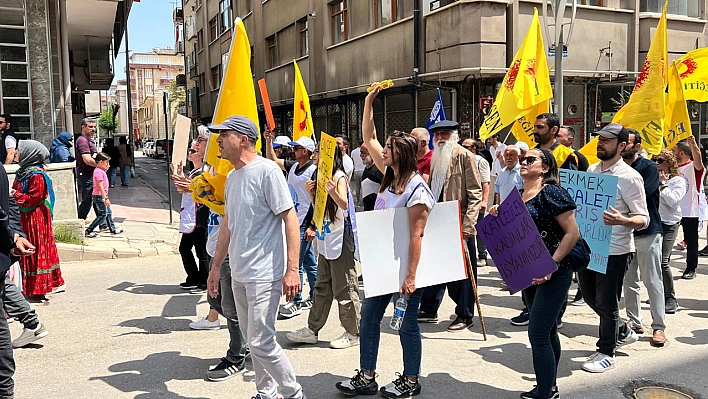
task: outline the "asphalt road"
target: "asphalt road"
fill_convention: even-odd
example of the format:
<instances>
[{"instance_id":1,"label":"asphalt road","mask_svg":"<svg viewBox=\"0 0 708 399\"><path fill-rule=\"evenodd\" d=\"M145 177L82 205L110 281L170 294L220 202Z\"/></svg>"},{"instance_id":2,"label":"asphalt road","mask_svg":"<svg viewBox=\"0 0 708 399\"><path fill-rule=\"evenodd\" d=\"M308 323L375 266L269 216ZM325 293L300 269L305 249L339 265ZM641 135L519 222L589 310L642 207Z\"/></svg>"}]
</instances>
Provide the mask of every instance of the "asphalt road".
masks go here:
<instances>
[{"instance_id":1,"label":"asphalt road","mask_svg":"<svg viewBox=\"0 0 708 399\"><path fill-rule=\"evenodd\" d=\"M137 176L160 193L165 199L166 204L170 194L167 189L171 190L172 202L173 210L179 211L181 202L181 194L178 193L172 184L168 169L167 159L163 158L155 159L143 156L141 151L136 151L135 156L135 171Z\"/></svg>"}]
</instances>

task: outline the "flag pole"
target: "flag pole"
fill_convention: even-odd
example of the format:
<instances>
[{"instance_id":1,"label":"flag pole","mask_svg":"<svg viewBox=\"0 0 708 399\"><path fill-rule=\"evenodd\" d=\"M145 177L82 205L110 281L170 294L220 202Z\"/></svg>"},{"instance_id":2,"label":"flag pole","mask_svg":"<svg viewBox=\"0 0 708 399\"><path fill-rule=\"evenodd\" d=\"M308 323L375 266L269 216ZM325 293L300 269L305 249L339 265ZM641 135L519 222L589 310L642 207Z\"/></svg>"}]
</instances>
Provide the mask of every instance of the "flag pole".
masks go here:
<instances>
[{"instance_id":1,"label":"flag pole","mask_svg":"<svg viewBox=\"0 0 708 399\"><path fill-rule=\"evenodd\" d=\"M484 340L487 341L487 336L485 323L480 304L478 295L478 291L475 279L474 271L472 267L469 249L465 240L463 240L464 249L466 261L466 265L467 269L469 275L473 290L474 297L480 320L480 322Z\"/></svg>"}]
</instances>

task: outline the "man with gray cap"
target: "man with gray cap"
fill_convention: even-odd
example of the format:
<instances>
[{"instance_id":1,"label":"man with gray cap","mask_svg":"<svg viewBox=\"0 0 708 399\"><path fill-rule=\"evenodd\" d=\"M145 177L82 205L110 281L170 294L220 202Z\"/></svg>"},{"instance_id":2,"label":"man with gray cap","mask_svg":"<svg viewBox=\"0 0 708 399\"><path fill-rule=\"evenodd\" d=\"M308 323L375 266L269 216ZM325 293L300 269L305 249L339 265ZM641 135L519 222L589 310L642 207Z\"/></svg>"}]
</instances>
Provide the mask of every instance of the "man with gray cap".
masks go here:
<instances>
[{"instance_id":1,"label":"man with gray cap","mask_svg":"<svg viewBox=\"0 0 708 399\"><path fill-rule=\"evenodd\" d=\"M258 399L276 399L279 391L285 399L305 399L301 386L296 380L295 373L285 354L275 338L275 321L281 294L285 294L287 300L291 300L299 292L298 265L299 246L298 221L293 202L286 182L277 165L259 156L255 148L259 133L254 121L242 116L231 116L221 124L209 126L211 131L218 131L219 137L217 141L221 151L221 157L228 160L234 165L234 169L227 177L225 193L225 215L220 229L214 260L215 264L221 264L228 254L230 260L232 285L237 311L240 316L240 327L248 342L253 360ZM209 296L216 297L219 291L219 268L212 268L207 283ZM283 222L285 233L283 237Z\"/></svg>"},{"instance_id":2,"label":"man with gray cap","mask_svg":"<svg viewBox=\"0 0 708 399\"><path fill-rule=\"evenodd\" d=\"M640 174L620 158L628 144L629 132L621 124L611 123L598 132L597 155L601 162L591 165L587 172L603 175L614 176L618 178L615 206L611 206L602 213L602 220L605 225L612 226L612 238L605 275L586 268L578 273L579 284L586 302L600 318L597 352L590 356L582 366L583 370L595 373L602 373L615 367L615 349L638 341L638 336L619 318L619 299L621 299L624 276L635 248L632 231L646 229L650 223L643 181Z\"/></svg>"}]
</instances>

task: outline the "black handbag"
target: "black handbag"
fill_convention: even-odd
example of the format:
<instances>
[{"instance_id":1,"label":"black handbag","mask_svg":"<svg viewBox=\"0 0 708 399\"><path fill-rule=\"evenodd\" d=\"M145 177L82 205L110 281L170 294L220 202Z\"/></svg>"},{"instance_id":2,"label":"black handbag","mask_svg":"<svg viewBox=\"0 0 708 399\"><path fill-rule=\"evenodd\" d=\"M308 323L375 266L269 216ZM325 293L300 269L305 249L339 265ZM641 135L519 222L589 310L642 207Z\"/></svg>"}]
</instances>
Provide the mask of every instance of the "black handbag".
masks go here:
<instances>
[{"instance_id":1,"label":"black handbag","mask_svg":"<svg viewBox=\"0 0 708 399\"><path fill-rule=\"evenodd\" d=\"M572 268L573 271L578 272L583 270L587 268L590 262L590 257L592 253L589 246L584 238L580 237L580 238L571 250L566 256L561 263L562 265L566 265Z\"/></svg>"}]
</instances>

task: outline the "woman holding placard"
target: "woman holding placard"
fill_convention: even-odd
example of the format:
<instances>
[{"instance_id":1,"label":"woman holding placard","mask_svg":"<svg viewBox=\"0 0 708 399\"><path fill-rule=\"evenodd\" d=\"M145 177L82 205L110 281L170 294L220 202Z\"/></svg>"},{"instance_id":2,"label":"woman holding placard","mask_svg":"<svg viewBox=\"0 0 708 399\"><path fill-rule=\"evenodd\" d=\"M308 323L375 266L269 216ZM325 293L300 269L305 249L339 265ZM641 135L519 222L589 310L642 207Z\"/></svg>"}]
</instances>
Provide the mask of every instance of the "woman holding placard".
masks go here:
<instances>
[{"instance_id":1,"label":"woman holding placard","mask_svg":"<svg viewBox=\"0 0 708 399\"><path fill-rule=\"evenodd\" d=\"M532 390L521 394L521 398L534 399L548 399L558 397L558 389L556 385L557 369L561 353L561 346L557 330L557 317L565 301L572 281L573 269L568 254L580 238L580 232L574 217L575 203L566 190L559 185L559 174L557 164L552 153L544 149L533 149L528 151L525 157L520 158L521 167L520 174L524 181L522 198L538 229L548 250L558 265L558 269L549 275L533 279L533 286L522 291L530 314L528 333L532 349L533 362L537 384ZM493 216L498 216L498 205L494 205L489 211Z\"/></svg>"},{"instance_id":2,"label":"woman holding placard","mask_svg":"<svg viewBox=\"0 0 708 399\"><path fill-rule=\"evenodd\" d=\"M421 390L419 375L421 370L422 348L420 331L417 321L417 312L423 289L416 289L415 280L420 255L422 238L429 213L435 202L431 192L423 179L417 172L417 140L407 133L395 132L388 137L384 148L377 140L373 117L373 102L381 88L377 83L373 86L364 103L362 130L364 141L376 166L384 175L375 204L375 210L402 207L407 207L409 215L410 235L409 257L406 277L399 292L408 302L407 306L409 311L404 313L399 335L403 353L404 370L393 382L381 388L380 392L383 396L391 398L407 398L419 394ZM378 385L375 380L375 373L380 337L381 320L393 294L364 298L362 305L360 333L360 368L352 378L336 383L337 389L348 395L355 395L359 394L372 395L378 391Z\"/></svg>"},{"instance_id":3,"label":"woman holding placard","mask_svg":"<svg viewBox=\"0 0 708 399\"><path fill-rule=\"evenodd\" d=\"M354 259L354 241L348 209L349 205L349 191L341 151L335 150L333 154L333 175L326 185L327 196L322 231L316 231L318 258L317 281L314 288L313 304L308 317L308 326L285 335L292 342L314 344L318 343L318 333L324 326L328 317L333 299L337 300L340 321L345 330L341 337L329 343L331 348L342 349L359 344L359 316L360 306L358 282ZM305 186L310 195L312 203L315 204L316 180L309 180ZM317 166L319 159L319 145L313 155L313 163Z\"/></svg>"},{"instance_id":4,"label":"woman holding placard","mask_svg":"<svg viewBox=\"0 0 708 399\"><path fill-rule=\"evenodd\" d=\"M671 151L664 149L654 158L659 171L660 189L660 200L659 211L661 218L663 234L661 265L665 298L665 312L672 315L676 312L678 305L675 295L673 276L669 264L672 248L678 232L678 228L682 217L682 210L680 206L681 199L686 195L688 188L688 181L679 173L678 161Z\"/></svg>"}]
</instances>

